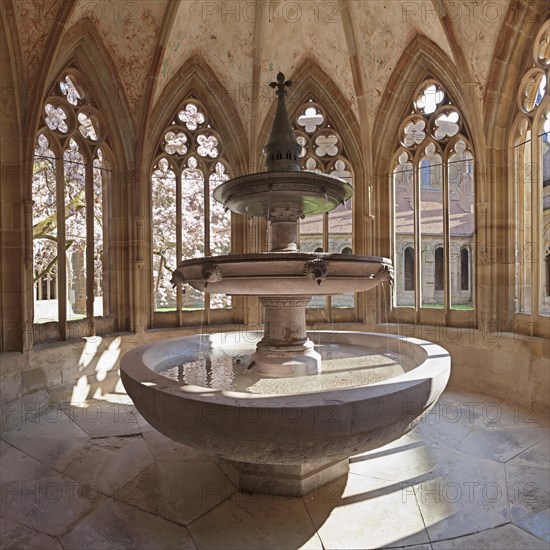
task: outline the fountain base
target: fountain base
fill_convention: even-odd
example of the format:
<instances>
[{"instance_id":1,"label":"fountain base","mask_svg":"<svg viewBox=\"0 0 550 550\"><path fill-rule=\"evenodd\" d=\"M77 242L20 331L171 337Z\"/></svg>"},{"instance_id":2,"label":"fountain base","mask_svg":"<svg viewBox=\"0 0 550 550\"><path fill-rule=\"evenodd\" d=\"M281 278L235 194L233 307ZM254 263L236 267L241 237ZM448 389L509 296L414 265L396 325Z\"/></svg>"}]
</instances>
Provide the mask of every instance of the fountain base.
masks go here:
<instances>
[{"instance_id":1,"label":"fountain base","mask_svg":"<svg viewBox=\"0 0 550 550\"><path fill-rule=\"evenodd\" d=\"M290 497L301 497L333 481L338 478L348 474L349 470L349 459L321 463L317 462L309 462L302 464L261 464L240 462L218 458L217 463L227 476L236 486L239 490L247 492Z\"/></svg>"},{"instance_id":2,"label":"fountain base","mask_svg":"<svg viewBox=\"0 0 550 550\"><path fill-rule=\"evenodd\" d=\"M260 342L257 347L256 352L250 357L253 362L252 370L260 375L271 377L279 377L300 376L321 373L321 356L318 352L314 350L314 345L308 338L303 343L292 345L279 346L273 345L267 345Z\"/></svg>"}]
</instances>

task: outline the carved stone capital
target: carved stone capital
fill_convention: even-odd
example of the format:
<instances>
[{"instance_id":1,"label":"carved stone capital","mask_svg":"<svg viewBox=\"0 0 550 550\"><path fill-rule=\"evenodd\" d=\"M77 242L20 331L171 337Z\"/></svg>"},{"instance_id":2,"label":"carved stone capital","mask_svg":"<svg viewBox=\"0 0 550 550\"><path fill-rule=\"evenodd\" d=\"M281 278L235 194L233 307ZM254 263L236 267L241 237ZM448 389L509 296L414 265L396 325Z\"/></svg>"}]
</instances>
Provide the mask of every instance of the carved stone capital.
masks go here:
<instances>
[{"instance_id":1,"label":"carved stone capital","mask_svg":"<svg viewBox=\"0 0 550 550\"><path fill-rule=\"evenodd\" d=\"M311 299L311 296L260 296L259 299L261 304L265 307L273 308L292 307L304 307L308 305Z\"/></svg>"},{"instance_id":2,"label":"carved stone capital","mask_svg":"<svg viewBox=\"0 0 550 550\"><path fill-rule=\"evenodd\" d=\"M284 206L275 206L271 207L269 213L269 217L270 221L286 221L297 222L298 219L304 219L304 212L302 208L296 206L290 205L286 205Z\"/></svg>"}]
</instances>

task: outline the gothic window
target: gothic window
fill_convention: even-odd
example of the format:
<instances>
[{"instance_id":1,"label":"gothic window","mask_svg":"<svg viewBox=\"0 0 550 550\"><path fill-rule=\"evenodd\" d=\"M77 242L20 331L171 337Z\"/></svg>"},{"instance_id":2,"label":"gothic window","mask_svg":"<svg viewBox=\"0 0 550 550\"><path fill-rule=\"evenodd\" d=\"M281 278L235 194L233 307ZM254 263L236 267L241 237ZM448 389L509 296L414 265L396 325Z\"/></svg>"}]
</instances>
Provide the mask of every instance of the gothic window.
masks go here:
<instances>
[{"instance_id":1,"label":"gothic window","mask_svg":"<svg viewBox=\"0 0 550 550\"><path fill-rule=\"evenodd\" d=\"M107 197L111 171L109 162L112 158L106 134L106 126L83 77L77 70L69 69L62 74L43 105L41 124L37 134L33 164L32 194L33 200L32 216L33 235L34 323L59 322L61 339L66 336L65 322L87 318L93 330L93 317L109 315L108 268L109 221Z\"/></svg>"},{"instance_id":2,"label":"gothic window","mask_svg":"<svg viewBox=\"0 0 550 550\"><path fill-rule=\"evenodd\" d=\"M170 280L178 261L205 256L229 254L231 250L231 239L230 212L225 212L222 205L213 199L213 192L218 185L228 179L228 163L225 158L221 138L208 114L200 102L190 98L182 104L163 132L151 174L153 302L155 311L186 311L231 308L231 297L223 295L205 294L185 285L179 284L173 289Z\"/></svg>"},{"instance_id":3,"label":"gothic window","mask_svg":"<svg viewBox=\"0 0 550 550\"><path fill-rule=\"evenodd\" d=\"M470 267L469 252L467 248L462 248L460 255L460 291L469 291L469 275Z\"/></svg>"},{"instance_id":4,"label":"gothic window","mask_svg":"<svg viewBox=\"0 0 550 550\"><path fill-rule=\"evenodd\" d=\"M404 252L404 291L414 291L414 282L415 278L414 273L414 251L412 247L407 247Z\"/></svg>"},{"instance_id":5,"label":"gothic window","mask_svg":"<svg viewBox=\"0 0 550 550\"><path fill-rule=\"evenodd\" d=\"M537 35L528 67L520 84L517 99L517 106L519 113L516 120L513 142L515 190L516 194L516 308L517 312L534 315L550 315L550 294L546 279L545 252L550 245L550 110L548 74L550 63L550 21L546 21Z\"/></svg>"},{"instance_id":6,"label":"gothic window","mask_svg":"<svg viewBox=\"0 0 550 550\"><path fill-rule=\"evenodd\" d=\"M399 146L395 152L392 171L394 211L393 228L396 274L394 301L395 306L473 309L473 299L460 293L460 288L448 274L456 272L459 259L458 251L466 244L471 245L474 235L474 160L467 129L462 116L444 87L431 78L420 86L413 98L408 115L402 121L399 132ZM414 262L398 261L397 252L404 250L414 254ZM414 289L414 296L404 293ZM412 270L410 265L418 265L418 269ZM410 248L406 243L415 243Z\"/></svg>"},{"instance_id":7,"label":"gothic window","mask_svg":"<svg viewBox=\"0 0 550 550\"><path fill-rule=\"evenodd\" d=\"M326 174L353 184L353 175L343 141L325 109L311 98L298 109L294 118L294 127L298 141L302 147L300 155L302 170ZM300 231L301 250L305 252L353 253L352 224L352 198L345 203L328 213L309 216L300 221ZM310 307L354 308L354 294L347 294L327 298L322 296L313 298Z\"/></svg>"},{"instance_id":8,"label":"gothic window","mask_svg":"<svg viewBox=\"0 0 550 550\"><path fill-rule=\"evenodd\" d=\"M423 159L420 164L421 176L421 185L424 186L429 186L430 184L430 161L426 159Z\"/></svg>"},{"instance_id":9,"label":"gothic window","mask_svg":"<svg viewBox=\"0 0 550 550\"><path fill-rule=\"evenodd\" d=\"M444 256L442 247L438 247L435 251L434 260L434 285L436 291L442 291L444 288Z\"/></svg>"}]
</instances>

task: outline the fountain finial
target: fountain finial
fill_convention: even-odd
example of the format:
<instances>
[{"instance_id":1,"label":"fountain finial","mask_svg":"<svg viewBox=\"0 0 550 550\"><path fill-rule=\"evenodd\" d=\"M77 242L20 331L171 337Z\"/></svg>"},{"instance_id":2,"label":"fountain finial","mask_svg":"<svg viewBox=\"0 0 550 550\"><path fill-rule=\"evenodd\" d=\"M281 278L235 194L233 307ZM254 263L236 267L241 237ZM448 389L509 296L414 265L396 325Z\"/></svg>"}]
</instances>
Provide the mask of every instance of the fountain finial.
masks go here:
<instances>
[{"instance_id":1,"label":"fountain finial","mask_svg":"<svg viewBox=\"0 0 550 550\"><path fill-rule=\"evenodd\" d=\"M285 87L289 87L292 85L292 81L288 80L285 80L285 75L280 71L277 75L277 82L271 82L270 85L271 88L277 88L276 96L279 96L283 94L286 95Z\"/></svg>"},{"instance_id":2,"label":"fountain finial","mask_svg":"<svg viewBox=\"0 0 550 550\"><path fill-rule=\"evenodd\" d=\"M270 82L270 86L276 90L276 94L278 98L278 104L273 125L268 142L264 149L264 153L266 158L267 171L300 171L299 157L301 150L301 146L297 141L296 136L292 127L286 107L285 98L287 94L286 88L290 87L293 82L286 80L283 72L279 72L277 76L277 82Z\"/></svg>"}]
</instances>

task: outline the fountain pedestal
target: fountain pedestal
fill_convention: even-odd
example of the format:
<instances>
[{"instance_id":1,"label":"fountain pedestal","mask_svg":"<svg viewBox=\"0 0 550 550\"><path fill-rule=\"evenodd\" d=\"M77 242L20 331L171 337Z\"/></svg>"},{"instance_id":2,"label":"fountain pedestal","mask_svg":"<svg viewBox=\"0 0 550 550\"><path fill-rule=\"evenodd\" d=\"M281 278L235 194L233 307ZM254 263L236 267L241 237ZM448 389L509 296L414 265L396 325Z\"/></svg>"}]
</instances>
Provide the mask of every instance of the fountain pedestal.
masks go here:
<instances>
[{"instance_id":1,"label":"fountain pedestal","mask_svg":"<svg viewBox=\"0 0 550 550\"><path fill-rule=\"evenodd\" d=\"M314 350L314 344L307 338L306 327L305 308L311 300L311 296L261 296L260 301L264 308L264 334L262 339L257 345L256 352L250 357L254 361L253 370L258 373L266 376L279 377L298 376L318 373L321 368L321 355Z\"/></svg>"},{"instance_id":2,"label":"fountain pedestal","mask_svg":"<svg viewBox=\"0 0 550 550\"><path fill-rule=\"evenodd\" d=\"M305 462L301 464L282 465L276 464L260 464L240 462L218 458L217 462L221 469L240 491L291 497L301 497L331 482L340 477L349 474L349 459L339 460L328 462Z\"/></svg>"}]
</instances>

